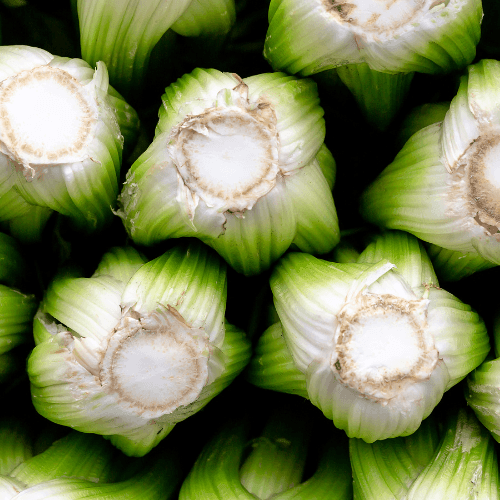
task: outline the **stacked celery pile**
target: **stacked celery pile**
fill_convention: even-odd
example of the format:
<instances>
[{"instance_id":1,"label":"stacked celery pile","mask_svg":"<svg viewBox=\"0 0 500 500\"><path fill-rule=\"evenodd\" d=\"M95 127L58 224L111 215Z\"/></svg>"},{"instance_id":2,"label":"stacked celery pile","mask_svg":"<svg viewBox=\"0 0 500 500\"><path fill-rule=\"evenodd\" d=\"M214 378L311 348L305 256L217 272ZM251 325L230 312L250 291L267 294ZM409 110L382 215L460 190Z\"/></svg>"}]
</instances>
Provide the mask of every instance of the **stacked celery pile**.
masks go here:
<instances>
[{"instance_id":1,"label":"stacked celery pile","mask_svg":"<svg viewBox=\"0 0 500 500\"><path fill-rule=\"evenodd\" d=\"M350 500L500 499L498 448L500 441L500 315L497 287L500 277L500 13L494 0L60 0L43 4L30 0L0 0L0 427L0 500L28 499L189 500L273 499Z\"/></svg>"}]
</instances>

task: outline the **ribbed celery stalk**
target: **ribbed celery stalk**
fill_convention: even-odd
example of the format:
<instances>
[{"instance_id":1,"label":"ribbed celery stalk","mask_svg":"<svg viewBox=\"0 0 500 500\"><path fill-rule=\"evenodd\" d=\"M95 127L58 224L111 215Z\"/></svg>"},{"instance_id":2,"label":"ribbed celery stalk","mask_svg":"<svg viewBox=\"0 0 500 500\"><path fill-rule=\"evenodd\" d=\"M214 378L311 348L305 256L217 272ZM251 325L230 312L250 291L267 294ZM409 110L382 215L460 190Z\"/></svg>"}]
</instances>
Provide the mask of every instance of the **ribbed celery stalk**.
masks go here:
<instances>
[{"instance_id":1,"label":"ribbed celery stalk","mask_svg":"<svg viewBox=\"0 0 500 500\"><path fill-rule=\"evenodd\" d=\"M327 253L338 241L338 223L330 186L334 178L335 162L324 144L325 126L315 84L310 80L299 80L281 73L263 74L242 79L236 75L212 70L196 69L167 88L164 96L154 141L144 154L132 165L120 198L122 209L119 213L132 239L138 244L151 245L169 238L188 236L197 237L212 247L237 271L249 275L263 272L292 245L306 252Z\"/></svg>"},{"instance_id":2,"label":"ribbed celery stalk","mask_svg":"<svg viewBox=\"0 0 500 500\"><path fill-rule=\"evenodd\" d=\"M468 75L462 78L459 90L443 122L426 127L413 135L394 160L365 192L361 199L361 212L365 219L380 226L407 231L426 241L452 251L459 252L469 260L468 266L473 266L479 259L479 268L483 268L483 260L500 265L500 208L498 166L500 123L497 111L500 101L500 62L484 60L468 68Z\"/></svg>"},{"instance_id":3,"label":"ribbed celery stalk","mask_svg":"<svg viewBox=\"0 0 500 500\"><path fill-rule=\"evenodd\" d=\"M137 114L108 83L107 69L103 63L98 63L95 71L83 60L54 56L41 49L24 46L2 46L0 50L0 132L2 139L0 146L0 221L9 221L26 215L33 206L44 207L67 216L78 230L89 232L100 229L112 220L112 207L116 200L124 137L133 139L138 125ZM41 225L47 220L42 218Z\"/></svg>"},{"instance_id":4,"label":"ribbed celery stalk","mask_svg":"<svg viewBox=\"0 0 500 500\"><path fill-rule=\"evenodd\" d=\"M479 40L482 11L480 0L304 0L272 0L269 9L269 27L265 43L264 54L274 69L308 76L338 67L338 74L354 95L369 121L382 129L387 126L400 107L406 94L414 72L420 72L432 74L447 72L462 68L471 63L474 58Z\"/></svg>"},{"instance_id":5,"label":"ribbed celery stalk","mask_svg":"<svg viewBox=\"0 0 500 500\"><path fill-rule=\"evenodd\" d=\"M269 11L270 24L264 53L273 66L292 72L307 75L346 64L366 62L375 70L392 73L417 71L428 73L453 70L467 65L475 56L475 46L479 40L482 13L481 2L477 0L451 0L447 1L423 0L400 0L396 2L385 0L378 2L367 0L334 1L330 0L272 0Z\"/></svg>"},{"instance_id":6,"label":"ribbed celery stalk","mask_svg":"<svg viewBox=\"0 0 500 500\"><path fill-rule=\"evenodd\" d=\"M132 248L115 248L106 253L93 276L89 279L60 275L50 285L34 321L34 334L37 345L28 361L28 373L31 381L33 402L38 412L50 420L79 430L104 435L127 455L140 456L146 454L166 436L176 424L198 411L230 383L243 368L251 355L249 343L241 331L225 324L226 274L224 263L208 248L198 243L176 247L148 263Z\"/></svg>"},{"instance_id":7,"label":"ribbed celery stalk","mask_svg":"<svg viewBox=\"0 0 500 500\"><path fill-rule=\"evenodd\" d=\"M99 61L104 61L108 68L111 82L130 99L137 99L134 93L141 92L152 49L169 28L183 36L215 35L223 38L229 31L235 20L235 11L234 0L115 0L111 1L101 0L78 0L77 4L79 21L82 56L89 64L94 65Z\"/></svg>"},{"instance_id":8,"label":"ribbed celery stalk","mask_svg":"<svg viewBox=\"0 0 500 500\"><path fill-rule=\"evenodd\" d=\"M250 363L246 373L247 379L256 386L267 389L292 394L296 394L308 399L306 378L303 372L298 369L288 348L284 339L282 325L278 322L266 329L259 339Z\"/></svg>"},{"instance_id":9,"label":"ribbed celery stalk","mask_svg":"<svg viewBox=\"0 0 500 500\"><path fill-rule=\"evenodd\" d=\"M338 67L336 71L341 80L353 95L362 114L370 125L382 131L386 130L400 110L410 89L414 74L413 72L392 74L373 70L366 62L358 64L349 64Z\"/></svg>"},{"instance_id":10,"label":"ribbed celery stalk","mask_svg":"<svg viewBox=\"0 0 500 500\"><path fill-rule=\"evenodd\" d=\"M24 498L33 500L40 499L63 500L93 498L112 500L165 500L174 498L174 493L182 477L175 454L171 449L161 455L157 453L134 463L116 450L100 436L87 435L73 431L66 436L54 442L45 450L38 454L34 453L28 441L17 441L17 448L26 447L26 453L22 456L22 449L17 452L17 465L0 473L0 492L2 500L18 499ZM2 442L0 449L0 460L13 452L8 443ZM12 422L4 421L0 423L0 431L6 432L17 429ZM26 437L26 431L19 430Z\"/></svg>"},{"instance_id":11,"label":"ribbed celery stalk","mask_svg":"<svg viewBox=\"0 0 500 500\"><path fill-rule=\"evenodd\" d=\"M485 259L476 253L467 253L446 249L434 244L428 244L426 247L436 273L442 281L446 281L450 282L457 281L463 278L471 275L477 272L496 267L498 264L489 260Z\"/></svg>"},{"instance_id":12,"label":"ribbed celery stalk","mask_svg":"<svg viewBox=\"0 0 500 500\"><path fill-rule=\"evenodd\" d=\"M6 231L19 241L26 244L35 243L41 241L43 231L49 219L53 213L53 210L49 208L33 205L28 205L25 212L23 214L3 222L3 227L5 227ZM11 194L15 194L13 191Z\"/></svg>"},{"instance_id":13,"label":"ribbed celery stalk","mask_svg":"<svg viewBox=\"0 0 500 500\"><path fill-rule=\"evenodd\" d=\"M338 264L320 260L306 254L290 253L278 263L271 278L274 301L282 325L283 339L278 330L266 332L256 349L257 357L252 363L249 376L251 382L264 387L303 394L305 384L307 397L338 427L345 430L349 436L361 438L368 442L391 437L405 436L414 432L442 398L444 392L456 384L483 361L489 350L489 340L484 323L478 315L452 295L440 288L428 257L421 243L411 235L395 231L381 234L361 253L356 263ZM274 367L274 363L282 363L283 371Z\"/></svg>"},{"instance_id":14,"label":"ribbed celery stalk","mask_svg":"<svg viewBox=\"0 0 500 500\"><path fill-rule=\"evenodd\" d=\"M278 398L273 410L257 418L249 412L230 421L207 443L181 488L179 500L224 500L230 498L236 500L266 499L281 500L289 499L344 500L352 499L352 481L346 442L338 434L316 432L318 415L311 413L296 401ZM308 460L315 465L306 481L302 478ZM255 424L264 420L266 425L257 433Z\"/></svg>"},{"instance_id":15,"label":"ribbed celery stalk","mask_svg":"<svg viewBox=\"0 0 500 500\"><path fill-rule=\"evenodd\" d=\"M397 438L369 444L357 439L350 440L350 453L353 470L355 498L361 500L439 500L444 499L471 500L495 500L500 498L498 463L493 441L484 428L477 420L473 413L467 410L461 409L452 411L439 431L437 421L425 421L417 432L406 438ZM440 442L437 435L441 435Z\"/></svg>"},{"instance_id":16,"label":"ribbed celery stalk","mask_svg":"<svg viewBox=\"0 0 500 500\"><path fill-rule=\"evenodd\" d=\"M467 379L467 387L465 391L468 405L472 408L483 425L489 430L496 441L500 443L500 313L496 310L493 330L495 351L493 355L483 362L477 369L470 373Z\"/></svg>"},{"instance_id":17,"label":"ribbed celery stalk","mask_svg":"<svg viewBox=\"0 0 500 500\"><path fill-rule=\"evenodd\" d=\"M33 446L32 439L25 422L14 416L2 416L0 423L0 476L7 475L20 464L33 456Z\"/></svg>"},{"instance_id":18,"label":"ribbed celery stalk","mask_svg":"<svg viewBox=\"0 0 500 500\"><path fill-rule=\"evenodd\" d=\"M427 251L432 262L435 270L440 279L444 281L457 281L478 271L494 267L496 264L483 258L479 254L473 253L465 253L446 249L432 244L427 244ZM411 136L427 126L443 121L450 107L450 103L433 103L422 105L414 108L411 112L404 120L401 125L398 137L398 141L401 147L409 140Z\"/></svg>"},{"instance_id":19,"label":"ribbed celery stalk","mask_svg":"<svg viewBox=\"0 0 500 500\"><path fill-rule=\"evenodd\" d=\"M450 107L450 102L441 102L439 103L430 103L421 105L414 108L409 113L404 119L399 127L398 138L398 142L401 148L411 137L411 136L420 130L430 125L443 121Z\"/></svg>"},{"instance_id":20,"label":"ribbed celery stalk","mask_svg":"<svg viewBox=\"0 0 500 500\"><path fill-rule=\"evenodd\" d=\"M412 484L405 498L409 500L440 500L444 498L451 498L459 500L496 500L500 498L499 466L493 440L471 411L462 410L452 414L444 427L443 438L438 448L427 466Z\"/></svg>"},{"instance_id":21,"label":"ribbed celery stalk","mask_svg":"<svg viewBox=\"0 0 500 500\"><path fill-rule=\"evenodd\" d=\"M433 458L438 447L440 439L438 429L438 423L432 416L423 421L417 432L409 436L378 441L370 444L360 439L352 438L349 442L350 457L353 474L353 484L355 499L360 500L404 500L411 485Z\"/></svg>"},{"instance_id":22,"label":"ribbed celery stalk","mask_svg":"<svg viewBox=\"0 0 500 500\"><path fill-rule=\"evenodd\" d=\"M485 259L476 253L467 253L446 249L434 244L427 244L427 250L435 270L440 279L444 281L457 281L476 272L496 266L495 263ZM434 103L430 104L425 104L414 108L401 125L398 140L401 147L410 139L413 134L426 127L443 121L450 107L450 103Z\"/></svg>"}]
</instances>

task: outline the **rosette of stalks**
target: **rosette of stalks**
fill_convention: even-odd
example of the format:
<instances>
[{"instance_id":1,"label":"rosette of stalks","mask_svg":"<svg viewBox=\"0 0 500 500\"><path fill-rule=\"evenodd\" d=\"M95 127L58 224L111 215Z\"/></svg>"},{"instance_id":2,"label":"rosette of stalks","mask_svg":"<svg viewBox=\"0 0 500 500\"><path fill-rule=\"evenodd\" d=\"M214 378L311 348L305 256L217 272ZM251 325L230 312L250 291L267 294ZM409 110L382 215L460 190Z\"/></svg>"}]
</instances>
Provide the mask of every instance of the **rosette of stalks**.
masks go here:
<instances>
[{"instance_id":1,"label":"rosette of stalks","mask_svg":"<svg viewBox=\"0 0 500 500\"><path fill-rule=\"evenodd\" d=\"M236 271L248 275L255 275L267 269L292 245L302 251L321 254L330 251L339 240L337 217L331 190L335 174L335 161L324 144L325 127L315 83L310 80L299 80L281 73L263 74L242 79L236 75L213 70L196 69L168 87L165 92L153 143L132 165L119 200L122 207L119 213L131 238L139 245L152 245L166 239L189 236L198 238L216 250Z\"/></svg>"},{"instance_id":2,"label":"rosette of stalks","mask_svg":"<svg viewBox=\"0 0 500 500\"><path fill-rule=\"evenodd\" d=\"M481 32L482 9L481 0L272 0L269 9L269 27L263 53L274 69L307 76L330 70L329 73L336 73L353 94L367 120L380 129L385 129L398 111L409 89L414 72L433 74L445 73L465 67L474 59ZM333 77L326 72L325 82Z\"/></svg>"},{"instance_id":3,"label":"rosette of stalks","mask_svg":"<svg viewBox=\"0 0 500 500\"><path fill-rule=\"evenodd\" d=\"M478 270L500 264L500 196L500 178L498 164L500 133L500 119L498 113L500 102L500 92L497 85L500 80L500 62L484 60L469 67L467 76L462 77L460 87L443 121L424 128L413 135L393 161L365 191L361 199L361 213L366 220L382 227L405 230L438 247L431 250L439 268L444 270L447 279L457 279Z\"/></svg>"},{"instance_id":4,"label":"rosette of stalks","mask_svg":"<svg viewBox=\"0 0 500 500\"><path fill-rule=\"evenodd\" d=\"M0 383L7 381L12 374L24 369L25 360L24 359L25 353L19 351L22 345L29 344L32 339L32 322L38 306L38 299L32 294L28 294L22 291L28 289L31 285L29 281L30 269L18 243L10 236L0 233Z\"/></svg>"},{"instance_id":5,"label":"rosette of stalks","mask_svg":"<svg viewBox=\"0 0 500 500\"><path fill-rule=\"evenodd\" d=\"M80 38L83 59L93 65L100 61L104 61L108 68L111 82L130 99L138 99L137 93L144 92L144 82L152 50L164 36L163 50L172 43L176 33L184 36L218 38L224 40L235 21L236 14L234 0L116 0L112 1L100 0L72 0L76 3L80 29Z\"/></svg>"},{"instance_id":6,"label":"rosette of stalks","mask_svg":"<svg viewBox=\"0 0 500 500\"><path fill-rule=\"evenodd\" d=\"M105 253L92 278L77 277L65 272L53 279L44 297L34 322L35 347L28 361L28 374L30 379L33 404L40 414L52 421L88 433L102 434L127 455L142 456L158 444L178 423L198 411L227 386L245 366L250 356L250 345L243 332L225 322L226 290L226 265L207 247L196 242L188 245L180 245L147 263L135 249L118 247Z\"/></svg>"},{"instance_id":7,"label":"rosette of stalks","mask_svg":"<svg viewBox=\"0 0 500 500\"><path fill-rule=\"evenodd\" d=\"M432 417L424 421L419 429L410 436L379 441L369 444L359 439L351 438L349 446L353 474L354 498L361 500L440 500L445 498L461 500L495 500L500 498L498 461L494 441L472 412L464 409L458 409L450 412L440 423Z\"/></svg>"},{"instance_id":8,"label":"rosette of stalks","mask_svg":"<svg viewBox=\"0 0 500 500\"><path fill-rule=\"evenodd\" d=\"M290 253L279 262L271 277L271 286L280 322L269 328L261 337L248 372L249 381L263 388L298 394L307 398L350 437L360 438L367 442L412 434L431 413L446 391L455 385L484 360L489 350L489 340L483 320L469 306L439 287L432 265L421 243L409 234L393 231L376 236L360 255L356 262L338 263L324 261L306 254Z\"/></svg>"},{"instance_id":9,"label":"rosette of stalks","mask_svg":"<svg viewBox=\"0 0 500 500\"><path fill-rule=\"evenodd\" d=\"M434 244L428 243L426 248L434 268L439 279L448 282L457 281L478 271L488 269L497 265L493 262L486 260L479 255L474 253L465 254L461 252L446 249ZM450 107L450 102L441 102L439 103L431 103L418 106L409 113L402 122L398 136L398 142L401 149L413 134L426 127L443 121Z\"/></svg>"},{"instance_id":10,"label":"rosette of stalks","mask_svg":"<svg viewBox=\"0 0 500 500\"><path fill-rule=\"evenodd\" d=\"M241 500L283 500L287 499L306 500L350 500L352 496L352 478L346 436L322 425L321 415L289 396L276 398L265 407L270 410L266 412L251 410L246 399L243 411L225 421L224 425L206 444L181 487L179 500L225 500L229 498ZM259 401L272 399L255 394Z\"/></svg>"},{"instance_id":11,"label":"rosette of stalks","mask_svg":"<svg viewBox=\"0 0 500 500\"><path fill-rule=\"evenodd\" d=\"M182 474L174 450L169 449L160 453L154 453L143 459L131 459L123 455L101 436L87 435L73 431L63 437L56 426L42 426L35 432L30 424L24 420L3 417L0 421L0 494L2 500L28 499L33 500L69 500L97 498L111 500L166 500L175 498L174 494L182 478Z\"/></svg>"},{"instance_id":12,"label":"rosette of stalks","mask_svg":"<svg viewBox=\"0 0 500 500\"><path fill-rule=\"evenodd\" d=\"M0 54L0 221L12 229L13 234L31 242L39 239L42 229L53 211L68 217L76 230L88 233L101 229L113 219L112 209L116 201L124 140L134 142L138 127L137 114L109 84L106 66L100 61L94 70L83 60L55 56L42 49L25 46L1 46Z\"/></svg>"}]
</instances>

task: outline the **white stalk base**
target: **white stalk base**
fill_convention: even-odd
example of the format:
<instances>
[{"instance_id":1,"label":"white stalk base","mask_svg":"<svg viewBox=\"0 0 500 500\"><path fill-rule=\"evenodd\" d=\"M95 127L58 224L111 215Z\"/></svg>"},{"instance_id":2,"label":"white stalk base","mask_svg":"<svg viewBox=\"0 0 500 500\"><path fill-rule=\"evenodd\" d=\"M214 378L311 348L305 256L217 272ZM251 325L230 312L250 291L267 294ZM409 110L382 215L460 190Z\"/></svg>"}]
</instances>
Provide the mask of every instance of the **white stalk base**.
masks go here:
<instances>
[{"instance_id":1,"label":"white stalk base","mask_svg":"<svg viewBox=\"0 0 500 500\"><path fill-rule=\"evenodd\" d=\"M427 325L426 318L427 300L406 300L389 294L381 295L369 294L359 296L355 302L346 304L339 315L339 323L336 333L336 348L332 356L331 365L342 383L359 392L364 397L375 400L384 404L406 390L413 384L430 378L438 361L438 354L432 335L426 333Z\"/></svg>"},{"instance_id":2,"label":"white stalk base","mask_svg":"<svg viewBox=\"0 0 500 500\"><path fill-rule=\"evenodd\" d=\"M206 109L202 114L188 115L186 119L173 129L169 142L169 152L184 183L190 194L186 199L193 199L193 206L189 211L194 214L198 198L204 201L208 207L213 207L220 212L230 211L239 213L251 209L256 202L274 188L279 171L278 158L278 138L275 113L271 105L263 101L258 103L250 103L248 99L248 87L241 82L236 88L220 90L215 106Z\"/></svg>"}]
</instances>

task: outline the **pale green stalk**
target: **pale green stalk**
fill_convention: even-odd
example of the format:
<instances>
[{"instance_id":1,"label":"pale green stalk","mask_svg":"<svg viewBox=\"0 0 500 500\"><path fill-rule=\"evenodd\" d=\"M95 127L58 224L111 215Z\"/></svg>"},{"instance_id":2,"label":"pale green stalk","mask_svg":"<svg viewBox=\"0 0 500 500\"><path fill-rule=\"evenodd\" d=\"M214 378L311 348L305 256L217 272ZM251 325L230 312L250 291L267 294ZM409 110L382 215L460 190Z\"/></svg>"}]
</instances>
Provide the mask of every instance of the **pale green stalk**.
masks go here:
<instances>
[{"instance_id":1,"label":"pale green stalk","mask_svg":"<svg viewBox=\"0 0 500 500\"><path fill-rule=\"evenodd\" d=\"M134 242L144 245L153 245L170 238L195 237L212 247L237 271L246 275L254 275L265 271L291 246L302 251L320 254L329 252L339 240L338 223L331 190L335 177L335 161L324 144L325 126L315 83L310 80L300 80L282 73L268 73L242 79L237 75L213 70L196 69L166 88L154 139L151 145L131 166L119 200L122 208L117 212Z\"/></svg>"},{"instance_id":2,"label":"pale green stalk","mask_svg":"<svg viewBox=\"0 0 500 500\"><path fill-rule=\"evenodd\" d=\"M324 429L316 425L316 415L292 399L278 398L269 416L260 415L259 421L265 420L265 426L257 435L251 424L258 420L249 412L244 416L225 423L224 427L205 446L181 488L179 500L222 500L228 498L242 500L261 499L284 499L346 500L352 498L351 474L345 442L340 435L327 433L323 436ZM315 464L308 479L304 480L303 475L308 460Z\"/></svg>"},{"instance_id":3,"label":"pale green stalk","mask_svg":"<svg viewBox=\"0 0 500 500\"><path fill-rule=\"evenodd\" d=\"M235 21L235 11L234 0L210 0L206 1L192 0L78 0L77 4L82 52L82 56L89 64L94 65L99 61L105 62L109 71L111 83L130 99L136 101L140 98L136 94L144 91L144 82L151 52L162 36L170 29L184 36L214 35L223 39Z\"/></svg>"},{"instance_id":4,"label":"pale green stalk","mask_svg":"<svg viewBox=\"0 0 500 500\"><path fill-rule=\"evenodd\" d=\"M428 126L415 133L406 143L395 159L364 192L361 198L361 213L366 220L384 228L405 230L427 242L450 251L444 258L437 261L446 277L456 279L486 267L500 264L500 240L498 236L500 224L499 181L497 170L499 148L498 141L500 126L497 110L500 100L498 85L500 77L500 63L492 60L483 60L468 68L467 75L462 77L459 89L443 121ZM455 277L452 263L465 258L465 269L459 264Z\"/></svg>"},{"instance_id":5,"label":"pale green stalk","mask_svg":"<svg viewBox=\"0 0 500 500\"><path fill-rule=\"evenodd\" d=\"M177 423L196 413L228 385L244 367L250 356L250 345L242 331L225 323L226 285L225 265L214 252L199 243L193 243L177 246L149 263L133 248L113 248L104 255L94 275L88 279L61 274L50 284L34 321L34 335L37 346L29 358L28 366L33 402L37 411L50 420L84 432L102 434L127 455L142 456L159 444Z\"/></svg>"},{"instance_id":6,"label":"pale green stalk","mask_svg":"<svg viewBox=\"0 0 500 500\"><path fill-rule=\"evenodd\" d=\"M66 436L54 442L44 451L34 455L31 447L28 443L18 440L16 444L20 448L25 448L24 455L17 453L17 464L8 471L2 471L0 475L0 492L4 500L20 498L66 500L72 499L97 498L111 500L161 500L174 499L173 495L181 478L181 473L175 453L172 449L166 450L161 454L155 453L146 459L133 462L116 450L100 436L87 435L72 431ZM2 448L0 456L5 453L8 442Z\"/></svg>"},{"instance_id":7,"label":"pale green stalk","mask_svg":"<svg viewBox=\"0 0 500 500\"><path fill-rule=\"evenodd\" d=\"M430 74L445 73L463 68L474 59L479 40L482 11L480 0L420 1L406 0L388 1L351 0L347 1L313 0L272 0L269 9L269 26L264 48L264 55L274 69L307 76L329 71L335 71L354 96L362 112L369 123L382 130L386 129L399 110L409 89L414 72L421 72Z\"/></svg>"},{"instance_id":8,"label":"pale green stalk","mask_svg":"<svg viewBox=\"0 0 500 500\"><path fill-rule=\"evenodd\" d=\"M468 405L473 409L477 417L481 422L490 432L496 441L500 443L500 315L497 311L494 316L493 332L494 340L494 353L467 377L467 386L465 390L465 394Z\"/></svg>"},{"instance_id":9,"label":"pale green stalk","mask_svg":"<svg viewBox=\"0 0 500 500\"><path fill-rule=\"evenodd\" d=\"M427 466L412 484L404 500L440 500L444 498L451 498L459 500L495 500L500 498L499 470L496 451L491 437L472 412L461 409L456 413L452 414L445 426L442 440L434 455Z\"/></svg>"},{"instance_id":10,"label":"pale green stalk","mask_svg":"<svg viewBox=\"0 0 500 500\"><path fill-rule=\"evenodd\" d=\"M137 133L138 115L109 84L106 66L101 61L93 68L82 60L55 56L42 49L25 46L2 46L0 50L0 115L0 133L3 137L0 149L0 221L11 225L14 234L27 232L23 237L27 241L38 240L51 211L56 211L68 217L74 228L85 233L100 230L112 221L118 186L124 141L131 147Z\"/></svg>"},{"instance_id":11,"label":"pale green stalk","mask_svg":"<svg viewBox=\"0 0 500 500\"><path fill-rule=\"evenodd\" d=\"M274 301L281 323L269 328L258 342L255 356L246 375L252 383L264 388L298 394L307 398L350 437L361 438L367 442L409 435L415 431L438 403L446 391L455 385L484 360L489 350L489 340L484 322L472 309L441 288L422 243L407 233L392 231L376 236L354 263L332 263L299 253L288 253L275 268L270 280Z\"/></svg>"}]
</instances>

